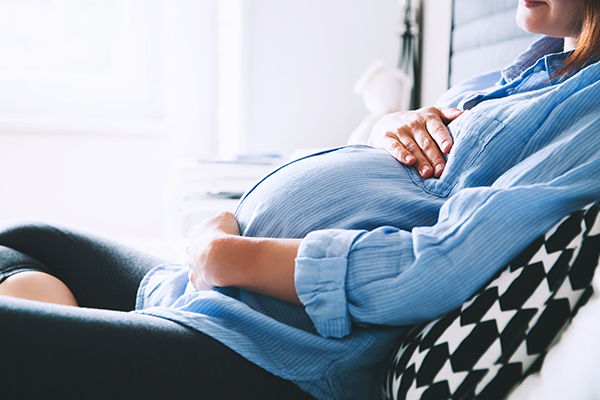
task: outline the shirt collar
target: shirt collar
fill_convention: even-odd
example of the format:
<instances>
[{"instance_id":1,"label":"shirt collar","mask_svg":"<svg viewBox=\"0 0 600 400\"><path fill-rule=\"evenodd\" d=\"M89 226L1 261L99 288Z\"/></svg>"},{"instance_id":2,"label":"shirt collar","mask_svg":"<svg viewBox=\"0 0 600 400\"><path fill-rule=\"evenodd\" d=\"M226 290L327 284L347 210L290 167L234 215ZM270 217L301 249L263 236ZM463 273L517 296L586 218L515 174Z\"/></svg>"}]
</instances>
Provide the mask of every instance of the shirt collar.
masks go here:
<instances>
[{"instance_id":1,"label":"shirt collar","mask_svg":"<svg viewBox=\"0 0 600 400\"><path fill-rule=\"evenodd\" d=\"M501 71L504 83L508 83L519 77L523 72L535 64L541 58L551 53L559 53L563 51L564 43L564 39L560 38L555 38L544 36L531 44L527 50L520 55L510 64ZM554 71L559 66L561 60L557 59L550 64ZM553 72L549 69L548 69L551 77ZM560 59L564 60L564 56Z\"/></svg>"},{"instance_id":2,"label":"shirt collar","mask_svg":"<svg viewBox=\"0 0 600 400\"><path fill-rule=\"evenodd\" d=\"M567 58L574 52L570 51L568 52L564 52L557 54L549 54L544 58L546 70L548 74L548 76L552 78L550 82L553 84L559 83L570 76L577 72L577 70L569 72L566 76L555 76L558 69L562 67Z\"/></svg>"}]
</instances>

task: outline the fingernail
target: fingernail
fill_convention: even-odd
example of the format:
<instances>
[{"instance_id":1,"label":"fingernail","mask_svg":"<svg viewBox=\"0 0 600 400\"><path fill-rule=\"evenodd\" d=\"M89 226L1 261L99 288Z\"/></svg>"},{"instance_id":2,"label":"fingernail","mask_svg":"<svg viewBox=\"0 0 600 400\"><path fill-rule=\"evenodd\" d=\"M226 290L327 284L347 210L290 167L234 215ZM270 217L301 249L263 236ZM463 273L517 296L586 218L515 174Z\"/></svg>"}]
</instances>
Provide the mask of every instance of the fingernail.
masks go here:
<instances>
[{"instance_id":1,"label":"fingernail","mask_svg":"<svg viewBox=\"0 0 600 400\"><path fill-rule=\"evenodd\" d=\"M411 163L415 161L416 161L415 157L411 155L407 155L405 158L405 160L407 163Z\"/></svg>"},{"instance_id":2,"label":"fingernail","mask_svg":"<svg viewBox=\"0 0 600 400\"><path fill-rule=\"evenodd\" d=\"M421 175L423 176L427 175L431 172L431 168L428 166L426 166L421 169Z\"/></svg>"},{"instance_id":3,"label":"fingernail","mask_svg":"<svg viewBox=\"0 0 600 400\"><path fill-rule=\"evenodd\" d=\"M435 168L435 172L436 176L439 176L442 172L444 170L444 166L440 164L438 164Z\"/></svg>"},{"instance_id":4,"label":"fingernail","mask_svg":"<svg viewBox=\"0 0 600 400\"><path fill-rule=\"evenodd\" d=\"M442 142L442 149L444 153L447 153L449 150L450 146L450 142L446 140Z\"/></svg>"}]
</instances>

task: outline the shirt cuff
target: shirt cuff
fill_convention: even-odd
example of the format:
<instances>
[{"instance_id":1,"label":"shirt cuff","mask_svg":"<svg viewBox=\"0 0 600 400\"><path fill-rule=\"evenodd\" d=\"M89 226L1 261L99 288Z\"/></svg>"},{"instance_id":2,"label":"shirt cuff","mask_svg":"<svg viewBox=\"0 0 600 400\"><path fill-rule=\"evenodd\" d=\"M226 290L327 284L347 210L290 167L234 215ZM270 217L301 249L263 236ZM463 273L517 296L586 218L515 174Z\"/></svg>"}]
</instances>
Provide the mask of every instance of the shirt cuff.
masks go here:
<instances>
[{"instance_id":1,"label":"shirt cuff","mask_svg":"<svg viewBox=\"0 0 600 400\"><path fill-rule=\"evenodd\" d=\"M303 240L299 248L295 264L295 284L297 293L317 331L321 336L341 338L349 334L351 330L351 322L348 310L345 285L348 260L348 254L353 243L364 231L338 230L323 230L309 233Z\"/></svg>"}]
</instances>

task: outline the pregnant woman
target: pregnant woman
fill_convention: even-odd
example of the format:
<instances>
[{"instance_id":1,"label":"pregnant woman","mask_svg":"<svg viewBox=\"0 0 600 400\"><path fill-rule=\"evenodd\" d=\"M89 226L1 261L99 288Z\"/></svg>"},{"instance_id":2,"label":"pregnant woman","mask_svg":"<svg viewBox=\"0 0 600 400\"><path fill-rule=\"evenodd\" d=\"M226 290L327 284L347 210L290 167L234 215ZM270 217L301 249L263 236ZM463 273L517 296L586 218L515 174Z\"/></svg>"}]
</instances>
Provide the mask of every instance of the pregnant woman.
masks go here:
<instances>
[{"instance_id":1,"label":"pregnant woman","mask_svg":"<svg viewBox=\"0 0 600 400\"><path fill-rule=\"evenodd\" d=\"M600 6L593 0L520 1L517 18L521 28L546 35L501 72L479 76L448 91L435 107L385 116L373 130L372 146L355 146L333 149L291 162L268 175L241 199L235 214L222 213L191 229L187 265L171 265L104 239L69 228L38 223L5 225L0 231L0 294L9 295L0 299L0 393L17 397L271 399L379 399L382 374L390 351L410 325L439 316L457 307L532 241L566 215L600 198Z\"/></svg>"}]
</instances>

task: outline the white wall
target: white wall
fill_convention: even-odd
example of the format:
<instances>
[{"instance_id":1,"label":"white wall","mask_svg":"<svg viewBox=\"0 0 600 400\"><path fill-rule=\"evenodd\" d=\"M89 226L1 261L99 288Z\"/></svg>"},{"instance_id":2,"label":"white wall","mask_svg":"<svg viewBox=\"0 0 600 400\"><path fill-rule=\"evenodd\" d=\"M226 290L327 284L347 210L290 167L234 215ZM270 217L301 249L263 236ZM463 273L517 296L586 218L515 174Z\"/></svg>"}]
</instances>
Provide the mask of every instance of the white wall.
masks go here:
<instances>
[{"instance_id":1,"label":"white wall","mask_svg":"<svg viewBox=\"0 0 600 400\"><path fill-rule=\"evenodd\" d=\"M249 152L292 152L298 148L327 147L344 144L349 134L367 114L360 97L352 92L353 84L374 59L382 59L390 67L396 66L399 54L399 31L401 18L397 0L307 0L300 2L273 0L252 0L245 3L248 8L245 44L246 91L247 112L244 117ZM452 6L451 0L423 0L422 85L421 105L431 105L447 90Z\"/></svg>"},{"instance_id":2,"label":"white wall","mask_svg":"<svg viewBox=\"0 0 600 400\"><path fill-rule=\"evenodd\" d=\"M214 141L214 99L213 42L215 14L214 4L210 1L184 0L170 0L164 3L165 42L163 68L164 78L162 118L159 123L161 134L113 134L52 127L41 129L0 126L0 219L40 219L56 221L114 237L137 237L160 238L163 233L163 194L173 161L182 156L209 156L217 150ZM188 40L199 37L203 40Z\"/></svg>"},{"instance_id":3,"label":"white wall","mask_svg":"<svg viewBox=\"0 0 600 400\"><path fill-rule=\"evenodd\" d=\"M245 3L248 8L246 35L246 97L247 105L246 124L249 151L287 153L304 147L327 147L345 144L349 135L367 114L361 98L353 92L353 86L366 68L376 59L382 59L390 68L396 65L399 52L399 30L400 13L397 0L304 0L300 1L262 0L250 0Z\"/></svg>"},{"instance_id":4,"label":"white wall","mask_svg":"<svg viewBox=\"0 0 600 400\"><path fill-rule=\"evenodd\" d=\"M165 136L133 136L123 137L95 135L16 133L0 131L0 220L10 218L36 218L54 220L115 237L132 236L160 238L163 232L163 193L173 160L184 155L206 156L217 147L209 138L216 130L211 121L215 114L214 105L207 100L214 97L211 72L213 64L210 58L193 56L187 59L169 54L164 66L206 70L206 77L185 85L176 82L166 94L167 104L176 104L164 111L169 126ZM397 0L247 0L247 65L246 76L247 126L251 152L290 152L300 147L333 146L345 143L347 137L366 114L361 98L352 91L356 81L373 60L380 58L391 66L396 64L399 42L397 29L399 18ZM167 19L183 18L198 22L190 25L195 29L176 28L169 33L182 37L205 34L210 35L210 20L215 16L210 0L168 0L169 5L184 3L195 10L181 14L176 6L167 8ZM168 100L187 90L194 102L179 104ZM191 55L211 51L208 41L188 50ZM174 81L178 74L171 74Z\"/></svg>"},{"instance_id":5,"label":"white wall","mask_svg":"<svg viewBox=\"0 0 600 400\"><path fill-rule=\"evenodd\" d=\"M433 105L437 100L448 88L448 82L452 4L452 0L423 0L423 37L422 50L423 54L421 92L421 100L422 106Z\"/></svg>"}]
</instances>

